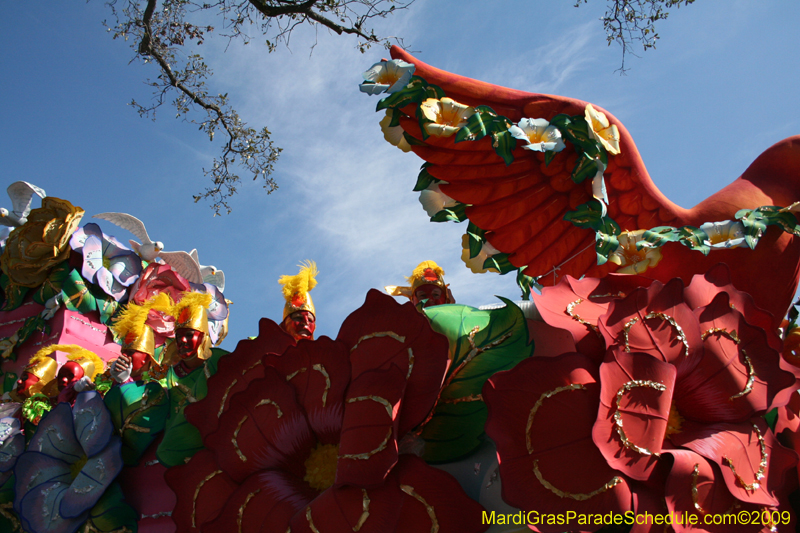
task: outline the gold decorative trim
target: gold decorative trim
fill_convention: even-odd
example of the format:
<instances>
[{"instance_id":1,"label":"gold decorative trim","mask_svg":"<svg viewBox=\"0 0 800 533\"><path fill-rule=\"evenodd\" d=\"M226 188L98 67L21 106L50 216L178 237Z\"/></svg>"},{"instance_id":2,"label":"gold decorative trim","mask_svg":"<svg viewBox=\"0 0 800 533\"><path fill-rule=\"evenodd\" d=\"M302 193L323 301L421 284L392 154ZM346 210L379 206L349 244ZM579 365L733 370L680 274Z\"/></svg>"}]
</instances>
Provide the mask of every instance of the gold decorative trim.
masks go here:
<instances>
[{"instance_id":1,"label":"gold decorative trim","mask_svg":"<svg viewBox=\"0 0 800 533\"><path fill-rule=\"evenodd\" d=\"M242 376L243 376L248 372L258 366L262 364L262 362L263 361L259 360L252 365L246 369L245 368L242 372Z\"/></svg>"},{"instance_id":2,"label":"gold decorative trim","mask_svg":"<svg viewBox=\"0 0 800 533\"><path fill-rule=\"evenodd\" d=\"M612 489L617 485L622 483L622 478L615 476L601 487L589 493L573 493L561 490L557 488L544 478L538 467L538 458L534 462L533 471L538 481L546 488L561 498L569 498L578 501L585 501L604 492Z\"/></svg>"},{"instance_id":3,"label":"gold decorative trim","mask_svg":"<svg viewBox=\"0 0 800 533\"><path fill-rule=\"evenodd\" d=\"M400 343L404 343L406 338L391 331L386 331L384 332L377 332L369 334L362 336L350 350L351 353L357 348L362 341L374 338L383 337L389 337L394 339L400 342Z\"/></svg>"},{"instance_id":4,"label":"gold decorative trim","mask_svg":"<svg viewBox=\"0 0 800 533\"><path fill-rule=\"evenodd\" d=\"M231 441L238 456L242 462L247 462L247 457L243 453L239 447L237 439L238 439L238 435L245 421L246 421L249 416L245 415L238 424L233 434Z\"/></svg>"},{"instance_id":5,"label":"gold decorative trim","mask_svg":"<svg viewBox=\"0 0 800 533\"><path fill-rule=\"evenodd\" d=\"M369 498L366 490L362 488L362 513L359 518L355 526L352 528L354 532L358 532L361 528L369 516L370 497Z\"/></svg>"},{"instance_id":6,"label":"gold decorative trim","mask_svg":"<svg viewBox=\"0 0 800 533\"><path fill-rule=\"evenodd\" d=\"M649 319L658 318L668 323L675 328L678 338L684 346L684 356L688 356L689 350L690 348L684 331L674 318L661 312L650 312L644 318L645 320ZM630 353L629 334L632 328L638 321L640 317L634 317L625 324L623 330L625 350L626 352Z\"/></svg>"},{"instance_id":7,"label":"gold decorative trim","mask_svg":"<svg viewBox=\"0 0 800 533\"><path fill-rule=\"evenodd\" d=\"M307 506L306 509L305 516L307 520L309 527L309 528L312 532L313 533L320 533L318 529L316 527L312 518L310 506Z\"/></svg>"},{"instance_id":8,"label":"gold decorative trim","mask_svg":"<svg viewBox=\"0 0 800 533\"><path fill-rule=\"evenodd\" d=\"M528 453L532 454L534 450L531 443L530 434L534 418L538 410L542 405L544 400L552 397L561 392L575 390L585 390L584 384L570 384L570 385L558 387L555 389L542 393L541 395L529 412L525 430L526 445Z\"/></svg>"},{"instance_id":9,"label":"gold decorative trim","mask_svg":"<svg viewBox=\"0 0 800 533\"><path fill-rule=\"evenodd\" d=\"M738 483L747 491L756 491L760 486L760 480L764 478L768 460L768 455L766 449L766 444L760 431L756 424L752 424L753 428L756 432L759 443L761 458L758 471L754 473L755 479L752 484L747 484L737 472L732 462L727 456L723 456L723 463L730 468Z\"/></svg>"},{"instance_id":10,"label":"gold decorative trim","mask_svg":"<svg viewBox=\"0 0 800 533\"><path fill-rule=\"evenodd\" d=\"M356 454L346 454L340 455L340 458L349 459L360 460L364 460L368 459L372 456L384 450L387 446L389 440L392 434L392 428L390 427L385 437L379 446L372 450L368 452Z\"/></svg>"},{"instance_id":11,"label":"gold decorative trim","mask_svg":"<svg viewBox=\"0 0 800 533\"><path fill-rule=\"evenodd\" d=\"M268 405L272 405L276 408L277 412L277 418L281 418L283 416L283 412L279 406L276 402L272 400L267 398L268 399L263 399L255 406L256 408L261 406Z\"/></svg>"},{"instance_id":12,"label":"gold decorative trim","mask_svg":"<svg viewBox=\"0 0 800 533\"><path fill-rule=\"evenodd\" d=\"M703 515L707 515L709 513L703 509L699 502L698 488L697 484L697 480L699 476L699 463L694 465L694 468L692 474L691 491L693 504L695 508L699 513Z\"/></svg>"},{"instance_id":13,"label":"gold decorative trim","mask_svg":"<svg viewBox=\"0 0 800 533\"><path fill-rule=\"evenodd\" d=\"M438 533L439 529L439 524L433 506L429 505L425 499L415 491L415 490L412 486L401 484L400 489L417 500L424 505L431 521L431 528L430 533Z\"/></svg>"},{"instance_id":14,"label":"gold decorative trim","mask_svg":"<svg viewBox=\"0 0 800 533\"><path fill-rule=\"evenodd\" d=\"M249 503L251 499L259 493L262 489L257 489L257 490L248 494L243 504L239 507L238 512L237 519L238 533L242 533L242 529L243 515L246 507Z\"/></svg>"},{"instance_id":15,"label":"gold decorative trim","mask_svg":"<svg viewBox=\"0 0 800 533\"><path fill-rule=\"evenodd\" d=\"M371 400L376 402L384 406L391 420L393 413L393 408L390 402L386 399L382 397L371 395L364 396L354 397L347 400L347 403L355 403L361 401Z\"/></svg>"},{"instance_id":16,"label":"gold decorative trim","mask_svg":"<svg viewBox=\"0 0 800 533\"><path fill-rule=\"evenodd\" d=\"M192 527L196 529L196 510L197 500L199 496L199 493L203 486L215 476L223 472L220 470L216 470L204 478L197 486L195 490L193 499L192 504L192 514L191 512Z\"/></svg>"},{"instance_id":17,"label":"gold decorative trim","mask_svg":"<svg viewBox=\"0 0 800 533\"><path fill-rule=\"evenodd\" d=\"M289 381L301 373L306 372L308 368L304 367L301 367L300 369L286 376L286 381L288 382Z\"/></svg>"},{"instance_id":18,"label":"gold decorative trim","mask_svg":"<svg viewBox=\"0 0 800 533\"><path fill-rule=\"evenodd\" d=\"M572 302L567 305L565 310L566 314L576 321L588 327L589 329L602 338L602 336L597 326L579 316L578 314L574 312L575 308L586 300L580 298Z\"/></svg>"},{"instance_id":19,"label":"gold decorative trim","mask_svg":"<svg viewBox=\"0 0 800 533\"><path fill-rule=\"evenodd\" d=\"M322 406L325 407L326 403L327 395L330 389L331 385L331 381L329 375L326 370L322 364L314 364L312 369L317 371L321 373L324 377L326 381L325 388L322 395Z\"/></svg>"},{"instance_id":20,"label":"gold decorative trim","mask_svg":"<svg viewBox=\"0 0 800 533\"><path fill-rule=\"evenodd\" d=\"M645 448L638 446L629 440L624 431L623 426L622 415L620 411L620 406L621 400L624 394L635 388L642 387L652 388L662 392L666 390L666 386L660 383L647 380L634 380L626 383L617 391L615 401L616 409L613 415L614 425L619 437L626 448L631 449L643 455L651 455L656 457L660 457L660 453L653 452Z\"/></svg>"},{"instance_id":21,"label":"gold decorative trim","mask_svg":"<svg viewBox=\"0 0 800 533\"><path fill-rule=\"evenodd\" d=\"M756 377L755 371L751 361L743 348L741 351L745 363L748 369L748 378L744 388L742 391L734 395L730 396L729 400L733 401L734 400L742 397L752 392L753 385Z\"/></svg>"},{"instance_id":22,"label":"gold decorative trim","mask_svg":"<svg viewBox=\"0 0 800 533\"><path fill-rule=\"evenodd\" d=\"M224 406L228 396L232 388L237 384L238 380L234 379L231 383L226 389L223 395L219 408L217 415L219 419L224 411Z\"/></svg>"},{"instance_id":23,"label":"gold decorative trim","mask_svg":"<svg viewBox=\"0 0 800 533\"><path fill-rule=\"evenodd\" d=\"M710 336L714 334L719 334L728 338L734 341L738 345L741 341L737 334L735 330L729 331L725 328L712 328L707 330L701 334L701 339L704 341Z\"/></svg>"},{"instance_id":24,"label":"gold decorative trim","mask_svg":"<svg viewBox=\"0 0 800 533\"><path fill-rule=\"evenodd\" d=\"M411 347L408 348L409 360L409 367L406 379L409 379L411 375L413 369L414 363L414 355Z\"/></svg>"},{"instance_id":25,"label":"gold decorative trim","mask_svg":"<svg viewBox=\"0 0 800 533\"><path fill-rule=\"evenodd\" d=\"M467 402L479 401L483 401L482 394L477 394L475 395L471 395L463 397L447 399L441 400L441 403L448 404L457 404Z\"/></svg>"}]
</instances>

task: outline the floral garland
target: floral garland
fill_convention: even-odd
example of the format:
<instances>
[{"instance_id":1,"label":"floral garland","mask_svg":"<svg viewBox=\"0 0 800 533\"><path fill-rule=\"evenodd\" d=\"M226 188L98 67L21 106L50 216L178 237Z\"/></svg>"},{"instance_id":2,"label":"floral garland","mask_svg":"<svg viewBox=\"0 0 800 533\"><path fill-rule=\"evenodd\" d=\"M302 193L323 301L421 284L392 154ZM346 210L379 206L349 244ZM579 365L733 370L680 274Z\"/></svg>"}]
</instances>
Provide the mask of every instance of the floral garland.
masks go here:
<instances>
[{"instance_id":1,"label":"floral garland","mask_svg":"<svg viewBox=\"0 0 800 533\"><path fill-rule=\"evenodd\" d=\"M570 142L578 155L570 176L578 185L591 177L593 199L566 214L564 218L580 228L595 230L598 266L610 261L621 266L620 273L641 273L661 260L660 247L669 242L677 242L706 255L712 250L748 246L753 249L768 226L774 225L793 235L800 235L800 228L793 214L797 204L784 208L771 206L740 210L736 215L736 221L708 222L698 227L686 226L679 228L664 226L625 232L607 213L608 200L603 175L608 165L608 156L620 154L619 129L589 103L583 115L558 114L549 121L542 118L523 118L516 124L487 106L466 106L446 97L442 89L413 74L414 65L398 60L379 62L365 72L361 90L370 94L388 93L377 105L375 111L386 110L386 116L381 122L386 140L404 151L422 143L402 130L400 119L408 116L401 109L414 103L423 141L430 136L454 137L454 143L479 140L491 135L493 151L508 165L513 162L517 141L522 141L524 150L544 152L546 166ZM518 270L517 280L527 300L531 286L537 286L536 279L522 274L527 266L515 267L508 259L508 255L493 248L487 241L484 230L470 221L462 244L464 248L463 261L475 272L493 271L503 274ZM449 198L439 190L438 181L426 169L431 165L424 162L413 190L421 193L420 200L434 222L467 220L466 205Z\"/></svg>"}]
</instances>

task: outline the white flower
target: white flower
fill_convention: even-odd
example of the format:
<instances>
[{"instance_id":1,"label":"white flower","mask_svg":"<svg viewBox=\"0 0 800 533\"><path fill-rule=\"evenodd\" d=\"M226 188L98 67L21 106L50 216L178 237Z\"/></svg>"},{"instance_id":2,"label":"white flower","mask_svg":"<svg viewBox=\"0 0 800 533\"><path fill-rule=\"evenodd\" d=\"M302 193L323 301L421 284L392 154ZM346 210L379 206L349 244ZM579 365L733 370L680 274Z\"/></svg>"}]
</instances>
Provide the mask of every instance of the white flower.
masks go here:
<instances>
[{"instance_id":1,"label":"white flower","mask_svg":"<svg viewBox=\"0 0 800 533\"><path fill-rule=\"evenodd\" d=\"M390 61L383 61L375 64L363 74L364 81L360 86L360 91L373 95L379 94L385 92L390 94L398 91L402 89L408 84L415 69L415 66L404 61L395 59Z\"/></svg>"},{"instance_id":2,"label":"white flower","mask_svg":"<svg viewBox=\"0 0 800 533\"><path fill-rule=\"evenodd\" d=\"M515 138L525 141L527 144L523 146L524 149L543 152L548 151L559 152L565 148L560 132L555 126L551 126L547 120L543 119L536 119L524 118L515 126L509 127L508 132Z\"/></svg>"},{"instance_id":3,"label":"white flower","mask_svg":"<svg viewBox=\"0 0 800 533\"><path fill-rule=\"evenodd\" d=\"M427 214L431 217L443 209L457 205L456 201L440 191L439 183L447 183L445 182L435 182L431 184L424 190L420 192L419 200Z\"/></svg>"},{"instance_id":4,"label":"white flower","mask_svg":"<svg viewBox=\"0 0 800 533\"><path fill-rule=\"evenodd\" d=\"M659 263L662 258L661 248L645 247L639 250L636 249L636 243L644 240L643 235L645 230L639 230L622 232L618 239L619 246L608 258L609 261L623 267L615 272L622 274L640 274L644 272L649 268L654 267Z\"/></svg>"},{"instance_id":5,"label":"white flower","mask_svg":"<svg viewBox=\"0 0 800 533\"><path fill-rule=\"evenodd\" d=\"M605 114L595 110L591 104L587 104L585 111L585 118L587 122L590 136L600 142L608 152L615 155L620 153L620 149L619 145L620 135L616 125L610 125L608 120Z\"/></svg>"},{"instance_id":6,"label":"white flower","mask_svg":"<svg viewBox=\"0 0 800 533\"><path fill-rule=\"evenodd\" d=\"M386 141L402 150L403 152L407 152L411 151L411 147L403 135L403 128L400 126L390 126L393 115L396 111L390 108L386 110L386 115L380 122L382 132Z\"/></svg>"},{"instance_id":7,"label":"white flower","mask_svg":"<svg viewBox=\"0 0 800 533\"><path fill-rule=\"evenodd\" d=\"M715 249L720 249L740 247L746 246L745 239L745 229L743 223L739 221L729 221L703 223L699 228L707 234L709 238L703 243Z\"/></svg>"},{"instance_id":8,"label":"white flower","mask_svg":"<svg viewBox=\"0 0 800 533\"><path fill-rule=\"evenodd\" d=\"M424 126L427 133L434 136L449 137L456 133L459 129L467 124L467 120L475 113L475 108L461 104L449 98L445 97L439 100L431 98L422 103L419 108L426 119L431 121Z\"/></svg>"}]
</instances>

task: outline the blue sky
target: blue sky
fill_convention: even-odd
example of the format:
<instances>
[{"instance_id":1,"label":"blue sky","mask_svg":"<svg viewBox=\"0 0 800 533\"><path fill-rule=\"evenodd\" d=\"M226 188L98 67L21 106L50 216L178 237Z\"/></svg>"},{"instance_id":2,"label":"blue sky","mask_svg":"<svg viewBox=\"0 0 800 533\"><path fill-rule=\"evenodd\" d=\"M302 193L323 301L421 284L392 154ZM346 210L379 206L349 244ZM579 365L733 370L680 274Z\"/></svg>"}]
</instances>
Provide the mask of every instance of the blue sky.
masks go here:
<instances>
[{"instance_id":1,"label":"blue sky","mask_svg":"<svg viewBox=\"0 0 800 533\"><path fill-rule=\"evenodd\" d=\"M290 49L280 48L271 55L257 38L247 47L212 38L202 47L213 70L212 90L228 93L243 119L255 127L268 126L283 152L273 175L281 188L270 196L247 177L232 202L233 214L216 217L204 203L194 204L191 195L206 187L201 168L209 165L219 147L164 107L157 122L139 118L127 102L148 100L145 77L157 75L153 66L131 63L130 43L113 41L100 22L111 15L101 0L46 3L9 2L0 21L0 93L5 104L0 122L0 156L5 186L16 180L28 181L87 210L84 223L96 212L129 212L144 221L152 238L163 241L169 251L198 249L201 262L226 271L226 296L233 301L229 336L222 347L232 350L239 339L256 334L260 316L280 320L283 302L277 277L296 273L300 260L315 259L321 272L313 297L317 308L318 334L335 336L344 318L362 304L368 289L402 283L419 261L431 259L442 265L458 302L477 306L494 301L493 295L519 297L513 276L472 275L460 261L460 237L466 225L429 223L413 190L421 160L384 142L378 123L383 115L373 112L377 99L357 92L362 72L389 53L379 48L360 55L352 39L306 29L293 34ZM375 25L379 34L401 36L419 59L445 70L516 89L569 96L592 102L612 112L630 130L653 180L668 198L688 208L735 180L762 151L783 138L800 133L800 111L797 104L800 3L794 1L704 0L676 11L659 24L659 48L627 59L628 75L619 76L620 48L607 45L600 20L605 2L594 0L576 10L570 2L419 0L409 9ZM130 234L102 221L104 231L126 241Z\"/></svg>"}]
</instances>

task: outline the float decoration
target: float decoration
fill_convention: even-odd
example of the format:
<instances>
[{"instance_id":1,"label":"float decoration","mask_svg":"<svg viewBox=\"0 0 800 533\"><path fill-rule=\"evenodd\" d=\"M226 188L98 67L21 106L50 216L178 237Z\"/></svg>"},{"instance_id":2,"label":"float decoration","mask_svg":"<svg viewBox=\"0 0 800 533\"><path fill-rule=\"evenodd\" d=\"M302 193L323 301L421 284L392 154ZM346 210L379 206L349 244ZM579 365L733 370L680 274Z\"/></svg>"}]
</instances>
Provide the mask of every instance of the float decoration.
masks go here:
<instances>
[{"instance_id":1,"label":"float decoration","mask_svg":"<svg viewBox=\"0 0 800 533\"><path fill-rule=\"evenodd\" d=\"M528 331L523 314L518 307L508 300L500 298L507 305L499 309L481 310L458 304L425 308L424 312L430 321L432 329L448 337L450 363L434 408L416 433L426 442L423 457L427 462L440 463L453 461L469 455L481 445L486 417L486 408L481 392L487 378L499 371L510 369L533 353L535 347L528 341Z\"/></svg>"},{"instance_id":2,"label":"float decoration","mask_svg":"<svg viewBox=\"0 0 800 533\"><path fill-rule=\"evenodd\" d=\"M401 129L403 144L425 161L414 189L439 194L440 211L428 215L435 221L470 221L463 255L473 271L495 270L502 274L515 270L521 272L519 282L526 293L532 285L554 285L563 275L601 277L612 271L641 272L665 282L679 275L687 284L694 274L705 272L719 261L738 265L733 274L736 285L756 298L760 306L781 317L791 301L798 274L793 266L800 260L800 241L793 240L799 229L793 212L800 193L793 185L800 170L796 137L780 142L761 155L734 184L691 209L683 209L670 201L654 187L628 131L609 113L595 105L564 97L527 93L472 80L431 67L394 46L392 59L415 65L415 74L404 88L378 102L377 110L387 110L388 127ZM786 289L775 291L765 277L754 275L770 267ZM776 267L770 258L782 253L787 259ZM768 226L776 226L790 234L778 235ZM693 250L714 254L696 259ZM743 244L752 249L758 241L763 244L753 251L742 250ZM475 264L478 257L483 257L483 265Z\"/></svg>"}]
</instances>

